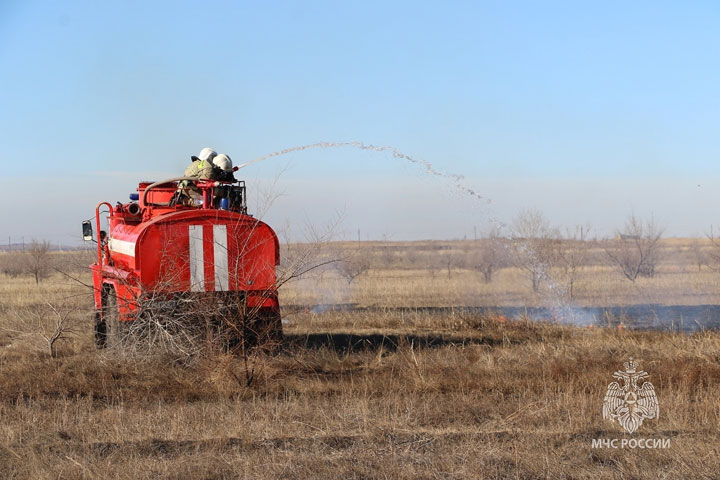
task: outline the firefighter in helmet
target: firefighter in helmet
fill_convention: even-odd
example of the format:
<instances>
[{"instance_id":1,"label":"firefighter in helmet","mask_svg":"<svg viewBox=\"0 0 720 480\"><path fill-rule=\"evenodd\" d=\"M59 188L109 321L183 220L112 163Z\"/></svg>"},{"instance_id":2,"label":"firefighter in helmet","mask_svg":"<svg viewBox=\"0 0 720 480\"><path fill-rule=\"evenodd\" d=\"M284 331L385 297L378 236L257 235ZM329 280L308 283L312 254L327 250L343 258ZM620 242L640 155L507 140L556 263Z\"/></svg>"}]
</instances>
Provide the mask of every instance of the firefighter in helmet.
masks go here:
<instances>
[{"instance_id":1,"label":"firefighter in helmet","mask_svg":"<svg viewBox=\"0 0 720 480\"><path fill-rule=\"evenodd\" d=\"M212 179L216 175L217 169L213 164L213 160L218 154L211 148L207 147L202 149L198 155L191 157L192 163L186 168L184 177L200 180L205 180ZM202 201L202 194L194 185L191 180L182 180L178 186L179 193L186 199L187 203L192 205Z\"/></svg>"},{"instance_id":2,"label":"firefighter in helmet","mask_svg":"<svg viewBox=\"0 0 720 480\"><path fill-rule=\"evenodd\" d=\"M192 162L185 170L185 177L188 177L200 179L208 179L212 178L213 170L213 159L217 156L217 152L207 146L201 150L198 156L191 156Z\"/></svg>"},{"instance_id":3,"label":"firefighter in helmet","mask_svg":"<svg viewBox=\"0 0 720 480\"><path fill-rule=\"evenodd\" d=\"M233 174L234 171L231 159L227 154L218 154L213 160L216 169L215 176L212 178L223 182L236 183L237 181ZM221 203L221 199L226 198L230 201L230 196L233 189L227 185L221 185L214 188L214 203L217 207Z\"/></svg>"},{"instance_id":4,"label":"firefighter in helmet","mask_svg":"<svg viewBox=\"0 0 720 480\"><path fill-rule=\"evenodd\" d=\"M207 147L202 149L198 156L192 156L192 163L185 171L185 177L200 180L215 180L234 183L237 181L233 175L233 169L232 162L229 156L225 154L218 154L212 149ZM197 205L201 203L202 199L202 193L193 185L192 180L182 180L179 185L179 191L185 199L185 202L191 205ZM218 191L216 197L222 192Z\"/></svg>"},{"instance_id":5,"label":"firefighter in helmet","mask_svg":"<svg viewBox=\"0 0 720 480\"><path fill-rule=\"evenodd\" d=\"M219 154L214 157L212 161L215 166L219 171L215 173L214 179L227 182L231 182L235 183L237 181L233 175L233 167L232 162L229 156L225 154Z\"/></svg>"}]
</instances>

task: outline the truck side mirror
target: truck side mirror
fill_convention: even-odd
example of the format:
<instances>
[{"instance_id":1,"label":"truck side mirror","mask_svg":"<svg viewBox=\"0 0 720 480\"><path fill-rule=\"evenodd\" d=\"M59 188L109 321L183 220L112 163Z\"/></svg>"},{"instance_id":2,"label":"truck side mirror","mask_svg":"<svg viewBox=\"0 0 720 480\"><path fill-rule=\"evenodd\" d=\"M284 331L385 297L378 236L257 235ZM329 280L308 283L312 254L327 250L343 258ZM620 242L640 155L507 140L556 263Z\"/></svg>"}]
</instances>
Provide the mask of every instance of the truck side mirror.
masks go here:
<instances>
[{"instance_id":1,"label":"truck side mirror","mask_svg":"<svg viewBox=\"0 0 720 480\"><path fill-rule=\"evenodd\" d=\"M83 240L86 241L92 241L93 239L93 231L91 221L87 220L82 222L82 228Z\"/></svg>"}]
</instances>

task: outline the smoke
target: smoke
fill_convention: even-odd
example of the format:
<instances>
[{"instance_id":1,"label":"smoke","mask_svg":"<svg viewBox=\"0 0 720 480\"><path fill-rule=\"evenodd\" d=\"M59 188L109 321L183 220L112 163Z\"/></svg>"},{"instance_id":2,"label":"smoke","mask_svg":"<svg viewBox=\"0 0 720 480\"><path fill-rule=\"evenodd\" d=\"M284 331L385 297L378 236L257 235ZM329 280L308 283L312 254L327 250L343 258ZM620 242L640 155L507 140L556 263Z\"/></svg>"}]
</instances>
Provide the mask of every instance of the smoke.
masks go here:
<instances>
[{"instance_id":1,"label":"smoke","mask_svg":"<svg viewBox=\"0 0 720 480\"><path fill-rule=\"evenodd\" d=\"M268 154L239 165L238 168L242 168L267 159L295 152L316 148L328 148L351 147L378 152L390 152L394 158L403 159L420 166L429 174L446 180L450 180L457 189L466 194L476 199L491 204L492 200L484 197L473 189L466 186L463 182L464 176L452 173L448 173L436 170L431 163L425 160L414 158L401 152L397 148L390 146L378 146L358 141L349 141L347 142L321 142L293 147Z\"/></svg>"}]
</instances>

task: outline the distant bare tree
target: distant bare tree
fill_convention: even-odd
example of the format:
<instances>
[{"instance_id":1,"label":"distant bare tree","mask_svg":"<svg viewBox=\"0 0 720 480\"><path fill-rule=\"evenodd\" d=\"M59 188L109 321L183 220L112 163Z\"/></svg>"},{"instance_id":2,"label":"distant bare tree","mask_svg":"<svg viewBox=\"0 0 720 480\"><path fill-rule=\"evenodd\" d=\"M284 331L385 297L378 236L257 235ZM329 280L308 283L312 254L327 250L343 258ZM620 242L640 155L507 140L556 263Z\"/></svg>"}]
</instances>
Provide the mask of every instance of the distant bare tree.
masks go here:
<instances>
[{"instance_id":1,"label":"distant bare tree","mask_svg":"<svg viewBox=\"0 0 720 480\"><path fill-rule=\"evenodd\" d=\"M40 241L33 239L26 253L26 260L27 262L25 268L28 273L34 276L37 285L40 280L46 278L49 274L51 270L51 264L50 243L46 241Z\"/></svg>"},{"instance_id":2,"label":"distant bare tree","mask_svg":"<svg viewBox=\"0 0 720 480\"><path fill-rule=\"evenodd\" d=\"M359 254L339 261L336 263L339 274L345 279L348 285L349 285L359 276L370 270L370 263L368 259L360 256Z\"/></svg>"},{"instance_id":3,"label":"distant bare tree","mask_svg":"<svg viewBox=\"0 0 720 480\"><path fill-rule=\"evenodd\" d=\"M575 292L576 281L578 277L580 270L587 262L589 252L588 237L591 228L587 226L578 226L573 229L567 229L564 238L562 248L559 249L559 262L565 275L565 288L568 300L573 300Z\"/></svg>"},{"instance_id":4,"label":"distant bare tree","mask_svg":"<svg viewBox=\"0 0 720 480\"><path fill-rule=\"evenodd\" d=\"M616 266L627 279L634 283L639 276L646 277L654 277L660 258L660 241L664 229L658 225L653 216L646 223L632 214L627 220L622 231L617 232L617 236L606 249L606 253L612 264Z\"/></svg>"},{"instance_id":5,"label":"distant bare tree","mask_svg":"<svg viewBox=\"0 0 720 480\"><path fill-rule=\"evenodd\" d=\"M714 257L714 253L706 251L703 247L703 242L699 239L694 239L690 245L690 249L692 253L694 261L698 269L698 271L702 271L702 266L710 266L710 259ZM715 242L711 232L709 237L714 247L715 246Z\"/></svg>"},{"instance_id":6,"label":"distant bare tree","mask_svg":"<svg viewBox=\"0 0 720 480\"><path fill-rule=\"evenodd\" d=\"M444 258L443 262L446 268L448 280L451 279L452 270L456 265L458 263L454 255L450 253L448 253Z\"/></svg>"},{"instance_id":7,"label":"distant bare tree","mask_svg":"<svg viewBox=\"0 0 720 480\"><path fill-rule=\"evenodd\" d=\"M516 266L529 274L534 292L539 291L540 284L549 277L551 269L558 260L558 251L560 243L559 233L556 228L551 227L549 220L538 210L527 210L520 213L514 220L511 229L513 260Z\"/></svg>"},{"instance_id":8,"label":"distant bare tree","mask_svg":"<svg viewBox=\"0 0 720 480\"><path fill-rule=\"evenodd\" d=\"M714 233L713 227L711 224L710 233L706 235L710 241L711 245L704 259L706 260L705 265L709 268L714 271L720 271L720 240ZM699 265L700 260L697 260Z\"/></svg>"},{"instance_id":9,"label":"distant bare tree","mask_svg":"<svg viewBox=\"0 0 720 480\"><path fill-rule=\"evenodd\" d=\"M494 226L485 237L478 240L478 247L472 259L472 263L475 269L481 272L485 283L491 283L493 275L497 270L505 266L506 262L505 247L498 228Z\"/></svg>"}]
</instances>

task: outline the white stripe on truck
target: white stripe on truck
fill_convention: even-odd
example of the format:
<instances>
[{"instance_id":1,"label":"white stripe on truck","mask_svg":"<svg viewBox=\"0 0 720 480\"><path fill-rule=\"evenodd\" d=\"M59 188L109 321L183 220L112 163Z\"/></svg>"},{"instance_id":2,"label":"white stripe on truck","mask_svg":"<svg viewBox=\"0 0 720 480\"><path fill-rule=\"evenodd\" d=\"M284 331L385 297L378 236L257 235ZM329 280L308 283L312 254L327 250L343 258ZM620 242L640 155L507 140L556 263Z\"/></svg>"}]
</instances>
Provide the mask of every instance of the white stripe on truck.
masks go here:
<instances>
[{"instance_id":1,"label":"white stripe on truck","mask_svg":"<svg viewBox=\"0 0 720 480\"><path fill-rule=\"evenodd\" d=\"M228 258L227 239L226 225L213 225L214 249L215 286L215 290L220 291L227 291L229 287Z\"/></svg>"},{"instance_id":2,"label":"white stripe on truck","mask_svg":"<svg viewBox=\"0 0 720 480\"><path fill-rule=\"evenodd\" d=\"M135 257L135 249L136 243L118 239L110 238L108 244L109 250L119 254Z\"/></svg>"},{"instance_id":3,"label":"white stripe on truck","mask_svg":"<svg viewBox=\"0 0 720 480\"><path fill-rule=\"evenodd\" d=\"M204 266L203 243L203 225L189 225L189 242L190 264L190 291L205 291Z\"/></svg>"}]
</instances>

